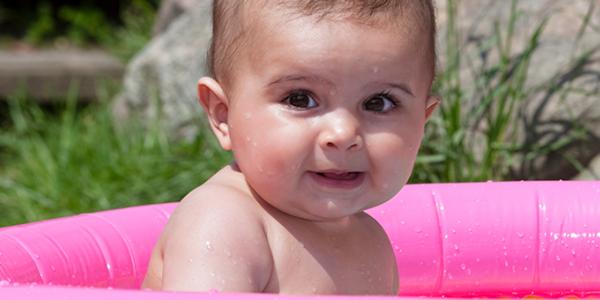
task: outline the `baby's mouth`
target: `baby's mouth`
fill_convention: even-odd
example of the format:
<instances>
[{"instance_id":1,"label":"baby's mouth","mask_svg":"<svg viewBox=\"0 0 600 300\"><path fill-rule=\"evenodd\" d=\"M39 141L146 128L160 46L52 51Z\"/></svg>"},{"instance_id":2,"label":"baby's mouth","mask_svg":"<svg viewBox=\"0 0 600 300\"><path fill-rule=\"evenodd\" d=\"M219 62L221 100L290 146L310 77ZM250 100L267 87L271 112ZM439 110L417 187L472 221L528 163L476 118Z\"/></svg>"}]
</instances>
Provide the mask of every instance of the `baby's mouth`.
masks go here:
<instances>
[{"instance_id":1,"label":"baby's mouth","mask_svg":"<svg viewBox=\"0 0 600 300\"><path fill-rule=\"evenodd\" d=\"M365 176L365 172L338 171L338 170L328 170L320 172L318 171L309 172L309 173L313 179L318 185L323 186L330 188L341 189L353 189L361 185L364 180Z\"/></svg>"},{"instance_id":2,"label":"baby's mouth","mask_svg":"<svg viewBox=\"0 0 600 300\"><path fill-rule=\"evenodd\" d=\"M360 176L362 172L316 172L317 175L330 179L337 180L349 181L357 179Z\"/></svg>"}]
</instances>

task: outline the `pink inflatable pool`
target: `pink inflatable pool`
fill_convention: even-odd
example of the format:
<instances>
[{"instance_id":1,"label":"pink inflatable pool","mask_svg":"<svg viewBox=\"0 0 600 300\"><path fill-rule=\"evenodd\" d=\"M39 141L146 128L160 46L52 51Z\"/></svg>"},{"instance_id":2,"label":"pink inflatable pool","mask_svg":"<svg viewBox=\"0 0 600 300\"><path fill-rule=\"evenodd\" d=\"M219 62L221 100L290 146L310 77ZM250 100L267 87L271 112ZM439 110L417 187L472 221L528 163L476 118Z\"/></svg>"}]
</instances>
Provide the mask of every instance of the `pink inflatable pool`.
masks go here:
<instances>
[{"instance_id":1,"label":"pink inflatable pool","mask_svg":"<svg viewBox=\"0 0 600 300\"><path fill-rule=\"evenodd\" d=\"M584 182L518 182L408 185L389 203L369 211L384 227L392 242L398 263L401 297L426 296L430 297L556 296L600 296L600 181ZM217 298L225 300L302 299L350 299L343 296L293 296L258 294L206 293L171 293L139 290L152 247L175 205L174 203L130 208L58 219L0 229L0 299L171 299L175 300ZM366 296L370 299L385 298Z\"/></svg>"}]
</instances>

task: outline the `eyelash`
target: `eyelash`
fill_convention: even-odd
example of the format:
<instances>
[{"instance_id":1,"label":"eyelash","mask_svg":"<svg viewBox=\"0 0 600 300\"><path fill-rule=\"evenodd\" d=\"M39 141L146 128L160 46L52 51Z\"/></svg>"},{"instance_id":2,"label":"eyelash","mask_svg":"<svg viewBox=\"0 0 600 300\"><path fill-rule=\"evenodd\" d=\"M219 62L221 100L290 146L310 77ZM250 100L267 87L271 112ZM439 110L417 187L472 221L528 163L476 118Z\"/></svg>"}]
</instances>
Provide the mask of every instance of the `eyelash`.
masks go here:
<instances>
[{"instance_id":1,"label":"eyelash","mask_svg":"<svg viewBox=\"0 0 600 300\"><path fill-rule=\"evenodd\" d=\"M319 105L310 91L300 89L298 90L294 90L287 93L287 94L281 102L285 104L289 107L296 110L307 110ZM372 110L371 112L378 114L385 114L396 109L400 105L398 100L393 96L391 92L386 90L376 94L364 100L362 104L364 108L366 102L372 99L377 97L381 97L386 99L390 102L392 106L389 110L385 111L380 111ZM316 103L316 105L312 107L301 107L293 105L288 102L292 96L305 96L307 97Z\"/></svg>"},{"instance_id":2,"label":"eyelash","mask_svg":"<svg viewBox=\"0 0 600 300\"><path fill-rule=\"evenodd\" d=\"M400 105L399 101L394 97L390 91L385 90L367 99L366 101L375 97L383 97L390 101L392 105L392 108L387 111L372 111L373 113L380 114L384 114L394 110Z\"/></svg>"},{"instance_id":3,"label":"eyelash","mask_svg":"<svg viewBox=\"0 0 600 300\"><path fill-rule=\"evenodd\" d=\"M297 90L293 90L287 93L287 97L286 95L281 102L285 104L289 107L295 110L306 110L311 108L313 107L309 107L303 108L305 107L299 107L291 104L289 101L292 96L305 96L309 98L313 101L318 104L311 92L310 92L306 90L299 89Z\"/></svg>"}]
</instances>

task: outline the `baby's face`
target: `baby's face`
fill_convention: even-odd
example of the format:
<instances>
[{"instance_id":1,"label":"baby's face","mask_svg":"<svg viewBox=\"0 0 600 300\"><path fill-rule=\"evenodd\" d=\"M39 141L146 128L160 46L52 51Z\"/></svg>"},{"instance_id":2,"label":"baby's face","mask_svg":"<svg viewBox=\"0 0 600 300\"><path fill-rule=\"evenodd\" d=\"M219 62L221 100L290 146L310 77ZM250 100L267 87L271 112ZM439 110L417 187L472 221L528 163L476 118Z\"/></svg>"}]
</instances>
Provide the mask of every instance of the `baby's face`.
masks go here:
<instances>
[{"instance_id":1,"label":"baby's face","mask_svg":"<svg viewBox=\"0 0 600 300\"><path fill-rule=\"evenodd\" d=\"M287 214L310 220L332 220L347 216L387 201L405 184L411 172L423 134L427 106L434 102L428 96L431 76L425 51L426 39L424 34L405 29L373 27L348 21L335 22L308 17L286 17L282 14L266 12L254 29L252 41L239 59L234 72L234 82L228 92L228 122L231 146L237 162L250 185L262 199Z\"/></svg>"}]
</instances>

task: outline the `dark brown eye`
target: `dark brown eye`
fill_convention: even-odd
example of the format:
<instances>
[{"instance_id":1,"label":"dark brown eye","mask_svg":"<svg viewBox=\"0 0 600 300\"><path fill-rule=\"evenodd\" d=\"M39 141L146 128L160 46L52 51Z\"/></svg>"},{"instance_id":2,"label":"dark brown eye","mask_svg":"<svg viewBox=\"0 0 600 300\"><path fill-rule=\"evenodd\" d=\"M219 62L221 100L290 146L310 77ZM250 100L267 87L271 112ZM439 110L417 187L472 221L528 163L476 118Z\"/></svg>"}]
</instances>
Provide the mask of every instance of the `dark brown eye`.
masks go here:
<instances>
[{"instance_id":1,"label":"dark brown eye","mask_svg":"<svg viewBox=\"0 0 600 300\"><path fill-rule=\"evenodd\" d=\"M318 105L316 101L307 92L299 91L298 92L294 92L287 96L287 97L282 101L288 105L298 109L308 109L316 107Z\"/></svg>"},{"instance_id":2,"label":"dark brown eye","mask_svg":"<svg viewBox=\"0 0 600 300\"><path fill-rule=\"evenodd\" d=\"M392 110L397 107L397 103L392 97L387 94L382 93L374 96L366 100L363 104L363 108L368 111L371 111L381 113L387 112Z\"/></svg>"}]
</instances>

